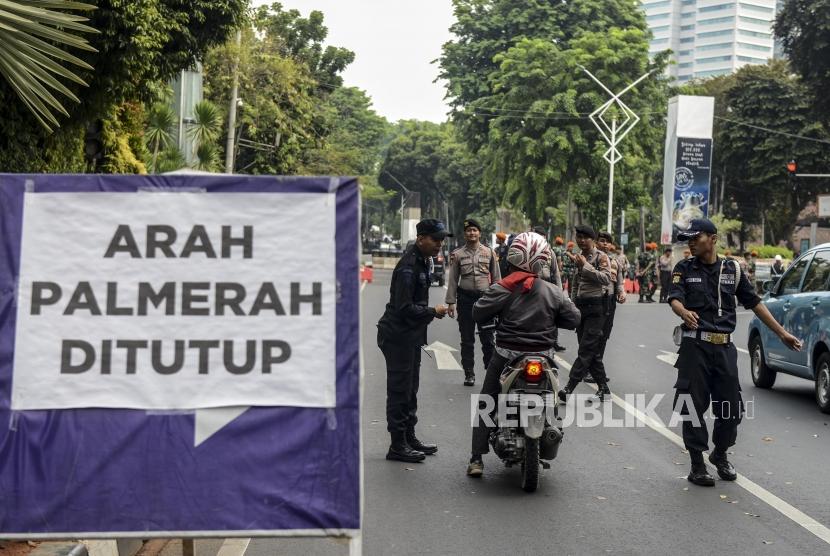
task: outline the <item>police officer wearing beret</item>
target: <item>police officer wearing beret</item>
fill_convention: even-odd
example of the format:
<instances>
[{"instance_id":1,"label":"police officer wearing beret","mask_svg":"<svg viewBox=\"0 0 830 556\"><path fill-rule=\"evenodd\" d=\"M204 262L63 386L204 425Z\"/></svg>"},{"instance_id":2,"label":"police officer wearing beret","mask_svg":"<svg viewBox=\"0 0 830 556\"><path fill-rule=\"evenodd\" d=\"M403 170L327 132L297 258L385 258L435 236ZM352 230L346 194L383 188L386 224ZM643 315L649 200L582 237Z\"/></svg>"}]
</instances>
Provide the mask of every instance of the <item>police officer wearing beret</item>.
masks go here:
<instances>
[{"instance_id":1,"label":"police officer wearing beret","mask_svg":"<svg viewBox=\"0 0 830 556\"><path fill-rule=\"evenodd\" d=\"M391 444L385 459L409 462L418 462L437 452L437 446L422 442L415 436L415 431L421 355L420 350L426 342L427 325L435 318L442 318L448 313L445 304L429 308L430 272L431 258L439 253L445 238L451 236L442 222L431 218L417 223L417 239L405 252L393 271L390 289L390 300L378 324L378 344L383 353L387 367L387 395L386 406L387 428L391 436Z\"/></svg>"},{"instance_id":2,"label":"police officer wearing beret","mask_svg":"<svg viewBox=\"0 0 830 556\"><path fill-rule=\"evenodd\" d=\"M679 241L687 241L692 256L678 263L673 270L668 298L672 310L684 321L679 331L680 345L676 365L678 374L674 407L684 418L682 435L691 459L691 470L687 480L699 486L715 486L714 478L707 472L702 453L709 449L707 428L703 417L710 405L715 418L712 437L714 448L709 458L722 480L733 481L738 475L727 457L727 449L735 444L743 410L737 366L737 352L731 336L736 326L736 298L745 308L754 312L762 322L778 335L786 346L798 352L803 344L779 324L763 304L735 259L718 257L716 252L717 228L709 219L694 219L688 229L677 233ZM689 413L689 400L694 414Z\"/></svg>"},{"instance_id":3,"label":"police officer wearing beret","mask_svg":"<svg viewBox=\"0 0 830 556\"><path fill-rule=\"evenodd\" d=\"M453 251L450 256L449 275L447 281L447 291L445 301L448 305L448 313L450 317L455 317L457 307L459 329L461 338L461 356L464 373L464 385L472 387L475 383L474 365L476 324L472 316L473 305L490 286L501 279L501 275L498 261L492 249L480 243L481 227L476 220L469 218L464 222L465 245ZM494 351L494 330L484 329L479 324L479 334L482 348L484 367L488 367Z\"/></svg>"}]
</instances>

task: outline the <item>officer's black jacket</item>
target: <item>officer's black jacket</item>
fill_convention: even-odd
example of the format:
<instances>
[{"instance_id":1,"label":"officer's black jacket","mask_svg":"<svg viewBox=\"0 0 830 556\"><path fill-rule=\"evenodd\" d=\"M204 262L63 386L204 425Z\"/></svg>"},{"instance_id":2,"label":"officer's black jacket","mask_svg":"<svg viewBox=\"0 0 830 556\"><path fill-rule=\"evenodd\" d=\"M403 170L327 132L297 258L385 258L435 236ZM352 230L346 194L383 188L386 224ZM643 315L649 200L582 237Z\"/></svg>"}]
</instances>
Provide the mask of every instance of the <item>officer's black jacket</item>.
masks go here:
<instances>
[{"instance_id":1,"label":"officer's black jacket","mask_svg":"<svg viewBox=\"0 0 830 556\"><path fill-rule=\"evenodd\" d=\"M378 324L381 333L389 340L399 342L422 341L427 326L436 316L435 309L428 306L429 300L430 278L427 263L415 244L405 250L393 273L390 289L390 300Z\"/></svg>"},{"instance_id":2,"label":"officer's black jacket","mask_svg":"<svg viewBox=\"0 0 830 556\"><path fill-rule=\"evenodd\" d=\"M690 257L678 263L673 270L671 287L668 295L669 302L675 299L679 300L685 308L698 314L699 330L722 333L732 333L736 325L736 297L746 309L753 309L761 300L746 277L746 273L741 272L740 279L736 285L736 270L739 264L733 259L720 259L711 265L704 264L696 257ZM718 316L718 285L719 275L720 280L722 316Z\"/></svg>"}]
</instances>

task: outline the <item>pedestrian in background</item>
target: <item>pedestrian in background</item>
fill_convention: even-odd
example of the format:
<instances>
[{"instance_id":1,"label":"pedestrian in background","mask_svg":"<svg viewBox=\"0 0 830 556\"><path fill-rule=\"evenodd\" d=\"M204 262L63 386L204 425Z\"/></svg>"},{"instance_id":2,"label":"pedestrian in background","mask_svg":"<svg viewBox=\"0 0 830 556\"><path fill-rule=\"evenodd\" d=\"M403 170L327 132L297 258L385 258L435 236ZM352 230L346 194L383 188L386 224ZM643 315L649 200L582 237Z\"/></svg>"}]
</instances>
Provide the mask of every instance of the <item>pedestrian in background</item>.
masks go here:
<instances>
[{"instance_id":1,"label":"pedestrian in background","mask_svg":"<svg viewBox=\"0 0 830 556\"><path fill-rule=\"evenodd\" d=\"M797 351L801 350L801 342L782 327L763 304L736 260L717 257L717 227L707 219L694 219L687 230L678 233L678 240L687 240L693 256L678 263L674 268L669 299L672 309L683 321L676 367L678 371L674 404L675 411L684 417L682 436L691 460L691 470L687 478L695 485L714 486L715 481L707 471L702 453L709 449L709 437L704 417L710 406L714 417L712 440L714 448L709 457L722 480L735 481L737 473L727 457L727 449L735 444L743 410L737 363L737 351L732 337L736 324L736 298L746 309L751 311L779 337L785 346ZM695 415L689 412L689 398Z\"/></svg>"},{"instance_id":2,"label":"pedestrian in background","mask_svg":"<svg viewBox=\"0 0 830 556\"><path fill-rule=\"evenodd\" d=\"M666 248L663 254L659 259L658 264L660 284L660 293L659 302L663 303L668 301L668 294L670 287L672 268L672 252L671 248Z\"/></svg>"},{"instance_id":3,"label":"pedestrian in background","mask_svg":"<svg viewBox=\"0 0 830 556\"><path fill-rule=\"evenodd\" d=\"M476 220L469 218L463 224L465 239L465 245L453 251L450 256L450 262L447 291L445 301L448 305L448 313L451 318L458 314L458 323L461 340L461 355L465 386L472 386L476 383L474 369L476 324L472 316L473 305L491 285L502 278L494 250L480 243L481 227ZM477 325L482 349L484 368L488 366L494 350L494 330Z\"/></svg>"},{"instance_id":4,"label":"pedestrian in background","mask_svg":"<svg viewBox=\"0 0 830 556\"><path fill-rule=\"evenodd\" d=\"M608 256L610 264L613 289L613 294L608 301L608 309L603 330L603 341L601 347L601 353L600 357L604 358L607 342L610 337L614 322L617 304L625 303L626 297L624 288L625 272L618 257L613 252L614 248L613 239L610 233L606 231L598 233L597 248Z\"/></svg>"},{"instance_id":5,"label":"pedestrian in background","mask_svg":"<svg viewBox=\"0 0 830 556\"><path fill-rule=\"evenodd\" d=\"M385 358L387 369L387 392L386 407L387 429L391 436L391 443L385 459L409 462L424 461L425 455L437 453L437 445L421 442L414 433L417 422L417 402L421 357L421 346L425 345L427 328L434 318L443 318L449 309L444 305L429 306L430 274L430 260L440 252L444 239L451 236L442 222L430 218L418 223L416 227L417 237L414 243L405 250L392 275L390 290L390 299L378 324L377 342Z\"/></svg>"},{"instance_id":6,"label":"pedestrian in background","mask_svg":"<svg viewBox=\"0 0 830 556\"><path fill-rule=\"evenodd\" d=\"M571 289L573 281L573 276L576 268L571 258L567 254L568 252L572 254L576 244L572 241L568 241L565 249L563 253L563 279L565 282L565 290L572 299L573 295Z\"/></svg>"},{"instance_id":7,"label":"pedestrian in background","mask_svg":"<svg viewBox=\"0 0 830 556\"><path fill-rule=\"evenodd\" d=\"M501 276L505 276L508 267L507 258L508 249L507 236L504 232L498 232L496 235L496 240L497 244L495 251L498 259L498 263Z\"/></svg>"},{"instance_id":8,"label":"pedestrian in background","mask_svg":"<svg viewBox=\"0 0 830 556\"><path fill-rule=\"evenodd\" d=\"M653 303L653 285L656 272L655 273L656 260L652 252L653 248L651 243L645 244L645 250L641 252L637 260L637 277L639 285L639 303Z\"/></svg>"},{"instance_id":9,"label":"pedestrian in background","mask_svg":"<svg viewBox=\"0 0 830 556\"><path fill-rule=\"evenodd\" d=\"M577 359L572 366L568 382L558 395L563 403L588 373L592 376L598 387L597 396L600 401L610 398L610 391L602 357L602 348L605 324L613 291L610 260L606 254L598 250L595 245L597 234L591 226L582 225L575 227L577 243L581 251L578 255L568 254L576 268L571 295L582 316L577 332L579 344Z\"/></svg>"}]
</instances>

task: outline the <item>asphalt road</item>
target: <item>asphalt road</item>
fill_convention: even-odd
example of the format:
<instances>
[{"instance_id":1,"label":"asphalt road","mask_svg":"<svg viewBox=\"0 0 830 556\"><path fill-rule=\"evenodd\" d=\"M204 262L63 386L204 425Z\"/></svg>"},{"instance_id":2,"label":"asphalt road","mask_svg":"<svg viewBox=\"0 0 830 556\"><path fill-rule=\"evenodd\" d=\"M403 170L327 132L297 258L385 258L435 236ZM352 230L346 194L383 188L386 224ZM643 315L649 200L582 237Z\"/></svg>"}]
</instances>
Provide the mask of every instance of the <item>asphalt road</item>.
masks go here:
<instances>
[{"instance_id":1,"label":"asphalt road","mask_svg":"<svg viewBox=\"0 0 830 556\"><path fill-rule=\"evenodd\" d=\"M812 383L780 374L774 390L755 389L749 376L749 355L739 353L743 393L751 411L740 427L738 442L730 457L743 478L737 484L718 481L715 488L699 488L687 482L688 456L669 437L680 432L677 426L663 434L647 426L613 427L569 426L557 459L542 475L538 492L529 495L520 490L518 469L507 469L491 454L485 457L485 477L479 481L465 476L470 444L470 396L477 391L484 373L478 352L476 389L462 386L462 371L437 370L434 358L423 356L419 410L419 437L439 444L439 453L420 465L385 461L388 438L385 428L385 365L375 342L375 326L388 297L389 272L378 271L363 292L362 331L365 369L363 421L365 477L364 555L438 554L443 555L548 554L688 554L709 551L736 554L817 554L830 552L830 537L822 541L830 522L830 482L826 481L830 417L819 412L812 398ZM616 402L605 404L610 416L622 422L627 414L619 402L636 394L664 395L655 412L665 425L670 421L674 379L672 329L677 320L665 304L637 304L633 297L619 309L605 359ZM301 554L305 556L349 553L345 543L331 540L259 540L252 541L248 555ZM448 318L430 325L429 342L436 340L458 348L458 323ZM559 339L564 345L562 377L576 353L576 334L565 330ZM738 346L746 350L746 327L752 313L739 314ZM443 288L432 288L433 302L443 302ZM576 393L591 394L589 386L581 385Z\"/></svg>"}]
</instances>

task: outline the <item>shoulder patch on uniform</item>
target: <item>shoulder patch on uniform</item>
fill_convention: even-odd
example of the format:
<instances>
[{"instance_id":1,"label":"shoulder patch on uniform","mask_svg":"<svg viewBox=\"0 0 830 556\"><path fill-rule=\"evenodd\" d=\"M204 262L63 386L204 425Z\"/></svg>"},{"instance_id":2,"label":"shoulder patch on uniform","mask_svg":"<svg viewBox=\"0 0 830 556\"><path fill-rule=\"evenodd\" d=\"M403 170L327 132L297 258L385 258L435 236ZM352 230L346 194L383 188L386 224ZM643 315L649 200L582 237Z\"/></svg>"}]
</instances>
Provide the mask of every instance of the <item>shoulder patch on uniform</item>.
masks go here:
<instances>
[{"instance_id":1,"label":"shoulder patch on uniform","mask_svg":"<svg viewBox=\"0 0 830 556\"><path fill-rule=\"evenodd\" d=\"M678 284L680 283L682 279L682 275L679 273L675 273L673 276L672 283L674 284Z\"/></svg>"}]
</instances>

